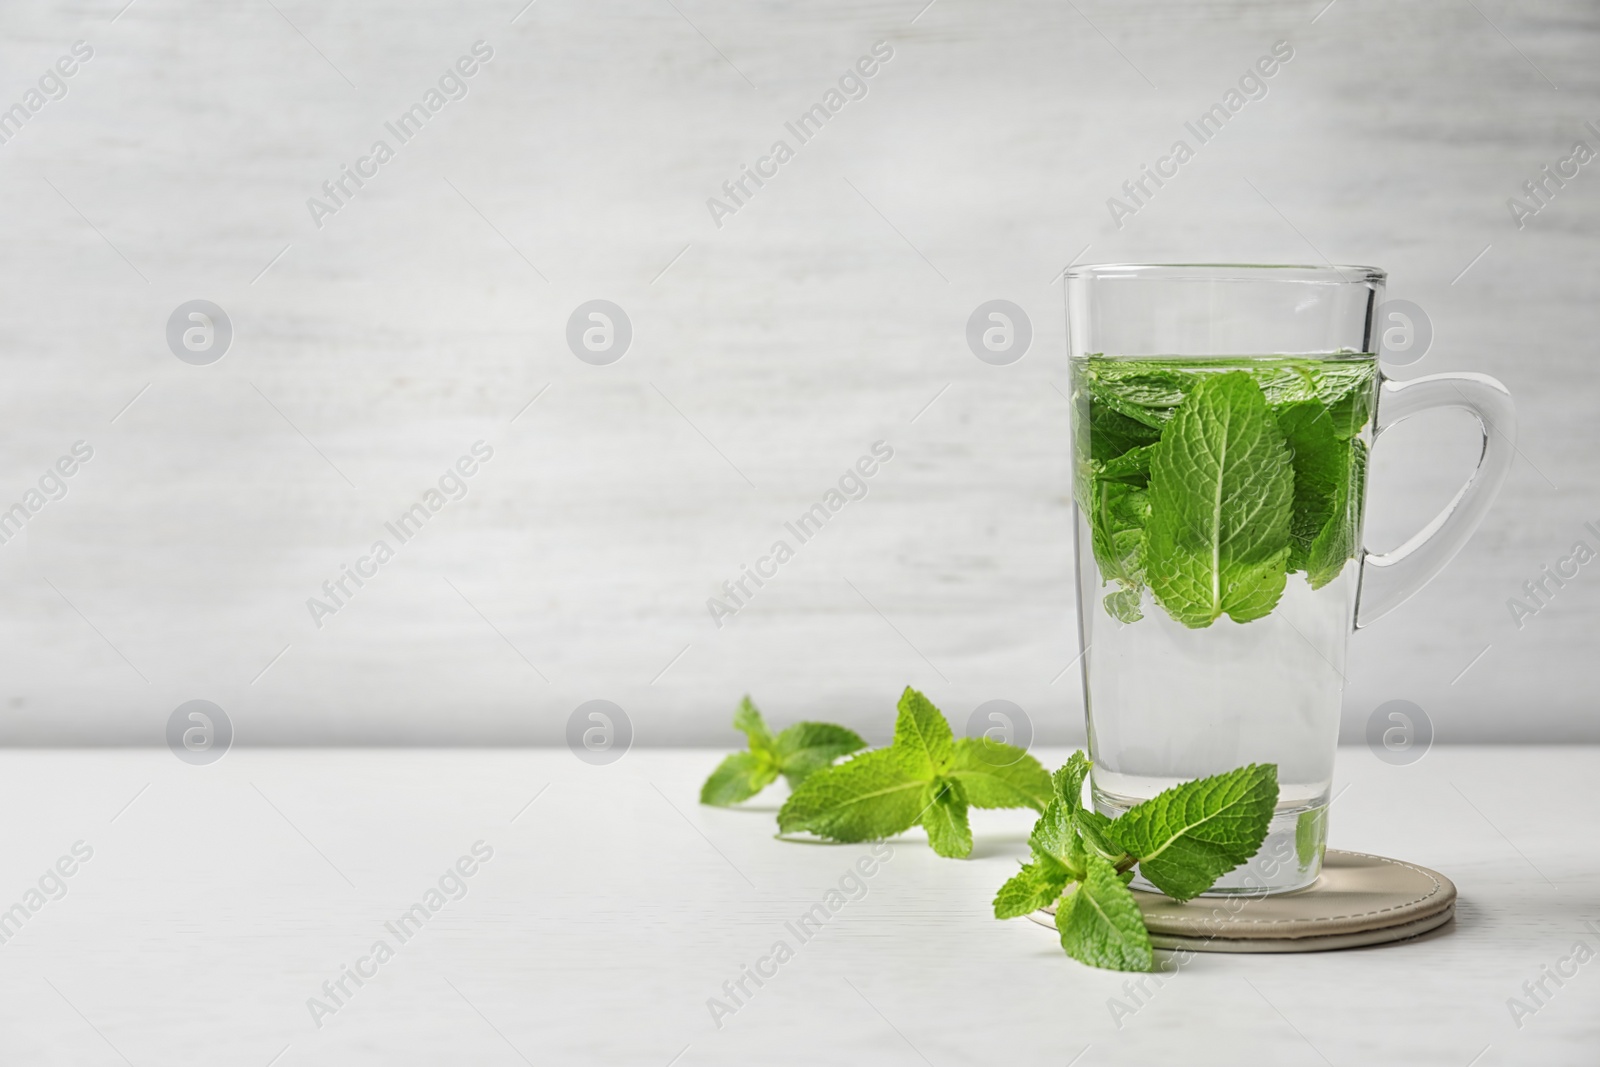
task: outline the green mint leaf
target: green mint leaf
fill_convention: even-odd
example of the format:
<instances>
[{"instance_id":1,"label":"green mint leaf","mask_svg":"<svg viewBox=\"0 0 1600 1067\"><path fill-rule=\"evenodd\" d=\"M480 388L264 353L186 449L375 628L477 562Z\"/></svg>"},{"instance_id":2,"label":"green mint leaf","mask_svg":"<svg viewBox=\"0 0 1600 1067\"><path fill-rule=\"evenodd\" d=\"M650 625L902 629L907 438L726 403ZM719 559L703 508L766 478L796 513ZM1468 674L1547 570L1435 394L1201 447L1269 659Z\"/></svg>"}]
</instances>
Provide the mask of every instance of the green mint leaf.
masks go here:
<instances>
[{"instance_id":1,"label":"green mint leaf","mask_svg":"<svg viewBox=\"0 0 1600 1067\"><path fill-rule=\"evenodd\" d=\"M964 858L970 854L973 841L968 819L968 803L958 783L946 779L935 782L926 788L927 804L919 819L927 832L930 845L936 854L948 858Z\"/></svg>"},{"instance_id":2,"label":"green mint leaf","mask_svg":"<svg viewBox=\"0 0 1600 1067\"><path fill-rule=\"evenodd\" d=\"M1109 615L1124 624L1130 624L1143 618L1142 602L1143 587L1135 585L1123 587L1106 594L1103 599L1103 606Z\"/></svg>"},{"instance_id":3,"label":"green mint leaf","mask_svg":"<svg viewBox=\"0 0 1600 1067\"><path fill-rule=\"evenodd\" d=\"M969 804L977 808L1011 808L1030 807L1042 812L1054 794L1050 776L1038 760L1020 748L982 737L957 739L954 748L954 759L949 776L960 783Z\"/></svg>"},{"instance_id":4,"label":"green mint leaf","mask_svg":"<svg viewBox=\"0 0 1600 1067\"><path fill-rule=\"evenodd\" d=\"M1076 873L1082 873L1084 852L1093 851L1117 866L1130 857L1108 836L1109 818L1084 805L1082 800L1083 786L1092 765L1083 751L1079 749L1052 775L1056 801L1036 826L1030 841L1036 852L1042 851L1065 863Z\"/></svg>"},{"instance_id":5,"label":"green mint leaf","mask_svg":"<svg viewBox=\"0 0 1600 1067\"><path fill-rule=\"evenodd\" d=\"M828 724L802 723L783 731L774 744L774 766L789 775L797 761L811 764L778 815L780 832L806 831L843 842L888 837L921 822L939 855L963 857L971 852L972 838L967 816L968 807L1044 807L1053 792L1048 773L1024 750L985 739L955 739L944 715L921 693L908 687L899 701L894 740L889 748L859 754L840 764L828 767L828 761L865 744L853 732Z\"/></svg>"},{"instance_id":6,"label":"green mint leaf","mask_svg":"<svg viewBox=\"0 0 1600 1067\"><path fill-rule=\"evenodd\" d=\"M1159 439L1160 429L1123 415L1104 405L1094 404L1090 414L1082 421L1090 436L1087 454L1092 461L1108 462L1133 449L1153 444Z\"/></svg>"},{"instance_id":7,"label":"green mint leaf","mask_svg":"<svg viewBox=\"0 0 1600 1067\"><path fill-rule=\"evenodd\" d=\"M1341 476L1328 520L1310 545L1305 566L1308 581L1313 589L1320 589L1339 575L1358 549L1361 524L1359 504L1363 498L1366 469L1366 445L1359 439L1352 439L1342 453L1347 473Z\"/></svg>"},{"instance_id":8,"label":"green mint leaf","mask_svg":"<svg viewBox=\"0 0 1600 1067\"><path fill-rule=\"evenodd\" d=\"M1227 773L1180 784L1129 810L1106 827L1111 843L1139 860L1140 873L1164 893L1178 901L1189 900L1209 888L1219 877L1253 857L1262 844L1278 798L1277 769L1272 764L1253 764Z\"/></svg>"},{"instance_id":9,"label":"green mint leaf","mask_svg":"<svg viewBox=\"0 0 1600 1067\"><path fill-rule=\"evenodd\" d=\"M762 790L777 777L779 770L773 749L773 740L758 710L747 694L741 701L733 720L734 728L746 734L749 751L728 756L714 771L701 788L700 803L717 806L728 806L749 798Z\"/></svg>"},{"instance_id":10,"label":"green mint leaf","mask_svg":"<svg viewBox=\"0 0 1600 1067\"><path fill-rule=\"evenodd\" d=\"M1328 410L1338 437L1343 440L1352 439L1370 421L1376 397L1377 376L1375 361L1365 360L1334 363L1322 363L1316 381L1317 396Z\"/></svg>"},{"instance_id":11,"label":"green mint leaf","mask_svg":"<svg viewBox=\"0 0 1600 1067\"><path fill-rule=\"evenodd\" d=\"M1092 548L1103 580L1116 580L1121 587L1105 596L1104 605L1108 613L1125 624L1142 618L1142 599L1144 575L1144 530L1149 512L1148 493L1138 486L1122 482L1101 480L1095 483L1093 491L1094 507L1089 513Z\"/></svg>"},{"instance_id":12,"label":"green mint leaf","mask_svg":"<svg viewBox=\"0 0 1600 1067\"><path fill-rule=\"evenodd\" d=\"M1026 864L998 890L993 903L995 918L1002 919L1020 917L1056 902L1070 879L1065 869L1049 860Z\"/></svg>"},{"instance_id":13,"label":"green mint leaf","mask_svg":"<svg viewBox=\"0 0 1600 1067\"><path fill-rule=\"evenodd\" d=\"M1157 600L1175 620L1193 629L1209 626L1224 613L1241 624L1267 615L1276 605L1285 583L1294 480L1285 441L1260 390L1247 372L1228 372L1202 377L1167 424L1151 462L1148 520L1144 543L1145 578Z\"/></svg>"},{"instance_id":14,"label":"green mint leaf","mask_svg":"<svg viewBox=\"0 0 1600 1067\"><path fill-rule=\"evenodd\" d=\"M1254 360L1241 365L1252 373L1275 412L1288 405L1314 401L1329 412L1339 439L1348 439L1358 432L1370 417L1376 381L1375 363L1370 359L1335 360L1325 359L1307 360L1290 357L1271 361Z\"/></svg>"},{"instance_id":15,"label":"green mint leaf","mask_svg":"<svg viewBox=\"0 0 1600 1067\"><path fill-rule=\"evenodd\" d=\"M1073 880L1081 881L1087 872L1090 853L1085 843L1081 833L1074 833L1069 842L1066 860L1063 864L1067 869ZM1074 829L1077 830L1077 820L1074 816Z\"/></svg>"},{"instance_id":16,"label":"green mint leaf","mask_svg":"<svg viewBox=\"0 0 1600 1067\"><path fill-rule=\"evenodd\" d=\"M1110 830L1113 820L1101 813L1092 809L1082 808L1074 814L1074 822L1086 849L1119 866L1129 858L1127 853L1111 835Z\"/></svg>"},{"instance_id":17,"label":"green mint leaf","mask_svg":"<svg viewBox=\"0 0 1600 1067\"><path fill-rule=\"evenodd\" d=\"M1034 859L1050 859L1070 871L1076 877L1083 874L1083 865L1073 863L1072 843L1078 839L1078 830L1072 823L1072 809L1058 797L1051 800L1045 811L1034 824L1034 832L1027 834L1027 845L1034 850Z\"/></svg>"},{"instance_id":18,"label":"green mint leaf","mask_svg":"<svg viewBox=\"0 0 1600 1067\"><path fill-rule=\"evenodd\" d=\"M865 747L865 742L851 730L831 724L804 722L788 727L775 740L750 697L746 695L741 701L733 720L734 728L746 734L749 750L726 758L702 786L701 803L719 806L732 805L755 795L782 773L794 788L812 772L826 766L838 757Z\"/></svg>"},{"instance_id":19,"label":"green mint leaf","mask_svg":"<svg viewBox=\"0 0 1600 1067\"><path fill-rule=\"evenodd\" d=\"M1143 532L1149 517L1148 492L1139 487L1119 482L1102 481L1096 484L1094 491L1094 507L1090 515L1092 546L1103 579L1117 579L1137 583L1143 580L1142 547Z\"/></svg>"},{"instance_id":20,"label":"green mint leaf","mask_svg":"<svg viewBox=\"0 0 1600 1067\"><path fill-rule=\"evenodd\" d=\"M1084 807L1081 800L1082 786L1090 765L1080 750L1052 777L1056 795L1033 828L1028 842L1037 860L1051 860L1067 869L1074 879L1081 878L1086 868L1087 857L1092 852L1116 866L1131 865L1131 859L1108 835L1109 818Z\"/></svg>"},{"instance_id":21,"label":"green mint leaf","mask_svg":"<svg viewBox=\"0 0 1600 1067\"><path fill-rule=\"evenodd\" d=\"M1316 375L1311 365L1294 359L1262 361L1245 369L1251 374L1270 406L1275 412L1285 406L1317 400Z\"/></svg>"},{"instance_id":22,"label":"green mint leaf","mask_svg":"<svg viewBox=\"0 0 1600 1067\"><path fill-rule=\"evenodd\" d=\"M925 781L950 771L954 758L953 733L945 717L923 694L907 686L900 698L892 748L902 754L908 768Z\"/></svg>"},{"instance_id":23,"label":"green mint leaf","mask_svg":"<svg viewBox=\"0 0 1600 1067\"><path fill-rule=\"evenodd\" d=\"M1100 407L1151 428L1160 429L1194 384L1194 376L1148 361L1096 361L1085 368L1084 375L1094 408Z\"/></svg>"},{"instance_id":24,"label":"green mint leaf","mask_svg":"<svg viewBox=\"0 0 1600 1067\"><path fill-rule=\"evenodd\" d=\"M746 734L751 750L772 750L774 742L761 714L747 694L742 699L733 719L734 728Z\"/></svg>"},{"instance_id":25,"label":"green mint leaf","mask_svg":"<svg viewBox=\"0 0 1600 1067\"><path fill-rule=\"evenodd\" d=\"M1336 438L1333 421L1320 402L1293 403L1277 411L1276 418L1292 454L1293 496L1290 530L1290 552L1286 568L1292 572L1306 569L1313 544L1324 531L1347 493L1350 445Z\"/></svg>"},{"instance_id":26,"label":"green mint leaf","mask_svg":"<svg viewBox=\"0 0 1600 1067\"><path fill-rule=\"evenodd\" d=\"M1077 444L1076 455L1082 461L1108 461L1134 448L1154 443L1159 437L1159 418L1155 425L1124 415L1102 399L1116 387L1107 385L1101 380L1111 361L1092 359L1074 363L1072 367L1072 401L1075 414L1074 425Z\"/></svg>"},{"instance_id":27,"label":"green mint leaf","mask_svg":"<svg viewBox=\"0 0 1600 1067\"><path fill-rule=\"evenodd\" d=\"M1068 805L1072 813L1082 808L1082 787L1092 765L1083 751L1079 749L1071 755L1066 763L1053 774L1052 779L1055 795Z\"/></svg>"},{"instance_id":28,"label":"green mint leaf","mask_svg":"<svg viewBox=\"0 0 1600 1067\"><path fill-rule=\"evenodd\" d=\"M806 831L839 841L852 842L884 838L901 832L916 824L922 813L929 778L923 772L923 767L896 747L861 753L842 763L812 773L792 793L778 814L779 832Z\"/></svg>"},{"instance_id":29,"label":"green mint leaf","mask_svg":"<svg viewBox=\"0 0 1600 1067\"><path fill-rule=\"evenodd\" d=\"M1097 856L1090 856L1086 878L1057 906L1056 921L1062 945L1069 956L1091 966L1124 971L1149 971L1153 969L1153 952L1141 913L1125 881L1109 862Z\"/></svg>"},{"instance_id":30,"label":"green mint leaf","mask_svg":"<svg viewBox=\"0 0 1600 1067\"><path fill-rule=\"evenodd\" d=\"M779 772L776 765L762 754L753 752L740 752L728 756L712 773L703 785L700 795L700 803L715 806L730 806L754 796L777 778Z\"/></svg>"},{"instance_id":31,"label":"green mint leaf","mask_svg":"<svg viewBox=\"0 0 1600 1067\"><path fill-rule=\"evenodd\" d=\"M1154 444L1135 447L1102 462L1095 462L1092 467L1095 477L1103 482L1127 483L1137 487L1144 487L1148 481L1150 460Z\"/></svg>"},{"instance_id":32,"label":"green mint leaf","mask_svg":"<svg viewBox=\"0 0 1600 1067\"><path fill-rule=\"evenodd\" d=\"M773 748L778 766L792 788L797 786L812 773L830 765L840 757L865 748L867 743L853 731L839 725L817 722L800 722L786 728L776 737Z\"/></svg>"},{"instance_id":33,"label":"green mint leaf","mask_svg":"<svg viewBox=\"0 0 1600 1067\"><path fill-rule=\"evenodd\" d=\"M1081 880L1085 875L1089 855L1077 819L1080 813L1069 809L1063 801L1058 799L1053 801L1043 816L1037 821L1029 841L1035 860L1052 869L1059 867L1070 881Z\"/></svg>"},{"instance_id":34,"label":"green mint leaf","mask_svg":"<svg viewBox=\"0 0 1600 1067\"><path fill-rule=\"evenodd\" d=\"M1302 868L1307 867L1322 857L1325 847L1327 816L1327 805L1302 812L1298 817L1296 823L1296 853L1299 864Z\"/></svg>"}]
</instances>

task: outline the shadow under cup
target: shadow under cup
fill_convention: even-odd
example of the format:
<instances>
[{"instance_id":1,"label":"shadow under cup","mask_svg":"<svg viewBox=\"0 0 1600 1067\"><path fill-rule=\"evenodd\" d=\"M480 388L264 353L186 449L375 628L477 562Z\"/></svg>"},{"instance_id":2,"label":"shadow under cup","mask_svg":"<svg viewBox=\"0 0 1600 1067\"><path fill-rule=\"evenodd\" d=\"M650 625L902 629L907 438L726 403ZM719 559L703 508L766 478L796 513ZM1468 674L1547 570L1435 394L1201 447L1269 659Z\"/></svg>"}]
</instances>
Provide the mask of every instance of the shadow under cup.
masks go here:
<instances>
[{"instance_id":1,"label":"shadow under cup","mask_svg":"<svg viewBox=\"0 0 1600 1067\"><path fill-rule=\"evenodd\" d=\"M1385 275L1372 268L1206 266L1088 266L1067 272L1074 439L1077 593L1094 804L1112 817L1178 783L1256 763L1276 764L1281 792L1267 838L1254 858L1217 882L1213 894L1280 892L1308 886L1320 872L1348 643L1355 622L1366 464L1373 439L1379 384L1374 331Z\"/></svg>"}]
</instances>

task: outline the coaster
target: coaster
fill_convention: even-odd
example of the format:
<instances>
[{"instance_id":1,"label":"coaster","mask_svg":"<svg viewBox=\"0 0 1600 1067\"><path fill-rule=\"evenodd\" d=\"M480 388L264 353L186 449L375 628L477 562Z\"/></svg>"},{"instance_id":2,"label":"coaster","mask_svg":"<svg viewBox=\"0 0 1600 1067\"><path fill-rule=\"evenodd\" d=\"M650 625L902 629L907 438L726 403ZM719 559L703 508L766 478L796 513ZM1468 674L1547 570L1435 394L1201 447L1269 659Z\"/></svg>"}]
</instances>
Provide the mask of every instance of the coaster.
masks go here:
<instances>
[{"instance_id":1,"label":"coaster","mask_svg":"<svg viewBox=\"0 0 1600 1067\"><path fill-rule=\"evenodd\" d=\"M1443 925L1454 916L1456 888L1447 877L1426 868L1374 855L1328 849L1319 879L1310 886L1294 892L1260 897L1236 896L1202 897L1182 904L1160 894L1133 890L1155 948L1241 953L1322 951L1379 944L1411 938ZM1030 919L1054 928L1053 907L1031 914Z\"/></svg>"}]
</instances>

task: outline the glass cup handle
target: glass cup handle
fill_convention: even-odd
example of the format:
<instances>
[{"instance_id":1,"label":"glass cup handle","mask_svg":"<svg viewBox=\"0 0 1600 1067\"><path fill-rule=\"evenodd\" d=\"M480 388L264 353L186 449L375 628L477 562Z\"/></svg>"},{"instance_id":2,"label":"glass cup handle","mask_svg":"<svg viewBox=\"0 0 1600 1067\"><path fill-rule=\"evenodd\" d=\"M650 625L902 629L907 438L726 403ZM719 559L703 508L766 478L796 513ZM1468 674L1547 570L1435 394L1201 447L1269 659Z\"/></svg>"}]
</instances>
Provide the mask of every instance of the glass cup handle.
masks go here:
<instances>
[{"instance_id":1,"label":"glass cup handle","mask_svg":"<svg viewBox=\"0 0 1600 1067\"><path fill-rule=\"evenodd\" d=\"M1362 552L1354 627L1366 627L1417 593L1460 551L1485 516L1508 473L1515 450L1515 411L1511 395L1501 383L1485 374L1448 373L1404 381L1381 381L1374 431L1374 446L1384 431L1418 412L1441 409L1465 409L1477 418L1482 434L1482 448L1476 469L1447 506L1421 530L1401 546L1387 553Z\"/></svg>"}]
</instances>

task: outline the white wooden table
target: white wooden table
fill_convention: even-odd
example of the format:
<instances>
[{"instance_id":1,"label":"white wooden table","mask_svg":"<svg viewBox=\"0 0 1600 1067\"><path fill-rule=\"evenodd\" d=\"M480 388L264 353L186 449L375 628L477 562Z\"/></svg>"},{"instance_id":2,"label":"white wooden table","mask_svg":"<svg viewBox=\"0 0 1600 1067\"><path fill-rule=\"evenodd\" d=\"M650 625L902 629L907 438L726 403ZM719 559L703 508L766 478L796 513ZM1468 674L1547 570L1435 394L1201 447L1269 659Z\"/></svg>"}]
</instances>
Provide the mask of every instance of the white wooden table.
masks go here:
<instances>
[{"instance_id":1,"label":"white wooden table","mask_svg":"<svg viewBox=\"0 0 1600 1067\"><path fill-rule=\"evenodd\" d=\"M1384 766L1362 748L1341 752L1330 843L1418 862L1449 874L1462 893L1455 923L1413 944L1313 955L1202 957L1133 998L1127 975L1085 969L1064 956L1047 928L989 917L989 899L1026 851L1027 812L978 813L973 859L939 860L912 834L804 944L788 928L873 849L774 841L777 788L748 812L699 808L696 791L718 752L635 750L610 767L585 766L565 750L347 751L234 750L212 767L184 766L165 750L0 752L0 793L9 817L0 869L0 909L23 902L44 876L38 907L0 944L0 1064L179 1065L676 1063L1074 1064L1593 1064L1600 1053L1600 962L1586 961L1517 1026L1506 1003L1583 941L1599 950L1600 862L1592 847L1600 813L1600 748L1437 748L1412 767ZM782 939L796 951L718 1027L706 1005ZM398 937L389 927L463 856L466 893ZM333 1000L322 991L356 965L371 976ZM369 955L380 938L394 950L381 964ZM308 997L333 1009L314 1024ZM71 877L46 876L64 855Z\"/></svg>"}]
</instances>

